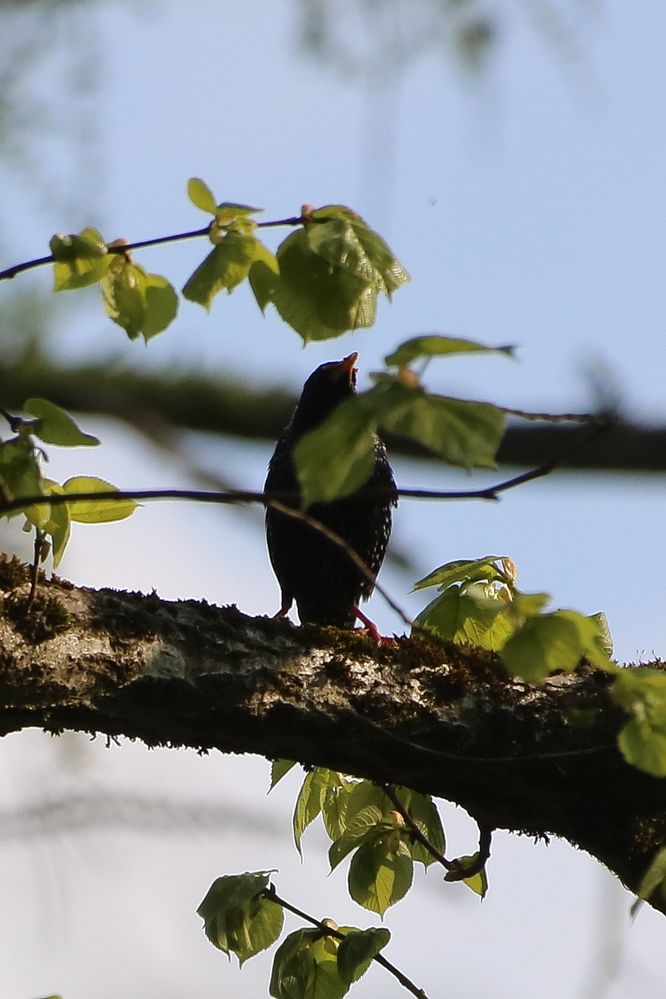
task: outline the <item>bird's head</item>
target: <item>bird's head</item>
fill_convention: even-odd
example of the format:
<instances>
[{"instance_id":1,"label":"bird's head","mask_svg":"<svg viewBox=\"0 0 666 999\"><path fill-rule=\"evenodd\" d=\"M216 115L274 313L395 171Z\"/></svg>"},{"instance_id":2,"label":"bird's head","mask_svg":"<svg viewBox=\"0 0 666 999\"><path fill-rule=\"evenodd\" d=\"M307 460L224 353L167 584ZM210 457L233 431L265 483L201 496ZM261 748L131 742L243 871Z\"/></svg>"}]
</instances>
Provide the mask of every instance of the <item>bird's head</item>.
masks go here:
<instances>
[{"instance_id":1,"label":"bird's head","mask_svg":"<svg viewBox=\"0 0 666 999\"><path fill-rule=\"evenodd\" d=\"M339 361L328 362L319 366L308 378L305 384L292 421L293 428L303 432L313 429L327 417L336 407L341 402L355 393L357 369L355 365L358 355L356 351Z\"/></svg>"}]
</instances>

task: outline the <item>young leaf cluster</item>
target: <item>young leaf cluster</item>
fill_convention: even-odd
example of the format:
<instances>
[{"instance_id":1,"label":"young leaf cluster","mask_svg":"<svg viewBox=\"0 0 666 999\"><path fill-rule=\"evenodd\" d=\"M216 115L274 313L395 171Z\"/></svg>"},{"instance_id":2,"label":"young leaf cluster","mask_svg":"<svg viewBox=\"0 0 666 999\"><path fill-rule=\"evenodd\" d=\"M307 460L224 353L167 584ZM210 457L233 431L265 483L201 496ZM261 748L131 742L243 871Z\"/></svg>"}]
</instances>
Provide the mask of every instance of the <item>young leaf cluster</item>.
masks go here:
<instances>
[{"instance_id":1,"label":"young leaf cluster","mask_svg":"<svg viewBox=\"0 0 666 999\"><path fill-rule=\"evenodd\" d=\"M353 982L358 980L389 941L390 933L386 929L374 927L363 930L350 926L338 926L333 920L324 919L313 929L305 928L289 933L275 953L270 982L270 995L282 999L342 999ZM269 884L270 872L250 872L240 875L227 875L216 879L197 910L204 922L204 930L209 940L231 958L232 953L237 957L240 966L247 960L274 944L282 932L284 921L283 906Z\"/></svg>"},{"instance_id":2,"label":"young leaf cluster","mask_svg":"<svg viewBox=\"0 0 666 999\"><path fill-rule=\"evenodd\" d=\"M544 593L523 593L516 587L516 567L510 558L488 555L481 558L449 562L437 568L415 584L414 590L436 587L439 593L415 619L415 625L449 641L498 652L511 676L538 684L555 672L572 672L584 658L594 666L615 675L610 697L629 715L629 720L619 733L618 746L627 762L657 777L666 777L666 671L647 668L622 669L611 660L612 642L606 618L602 613L587 616L572 610L545 611L550 596Z\"/></svg>"},{"instance_id":3,"label":"young leaf cluster","mask_svg":"<svg viewBox=\"0 0 666 999\"><path fill-rule=\"evenodd\" d=\"M404 897L412 885L414 862L427 868L445 851L445 837L439 813L431 797L405 788L397 788L395 792L402 810L434 850L430 850L413 834L413 830L382 788L366 780L357 780L324 768L314 768L307 773L297 797L293 818L293 831L296 847L301 853L301 839L306 828L320 815L331 842L328 856L332 872L346 858L351 855L348 878L350 896L360 905L383 916L387 909ZM273 762L272 787L293 765L291 761ZM448 866L453 867L459 862L451 862Z\"/></svg>"},{"instance_id":4,"label":"young leaf cluster","mask_svg":"<svg viewBox=\"0 0 666 999\"><path fill-rule=\"evenodd\" d=\"M178 296L169 281L160 275L150 273L133 261L129 252L123 250L123 241L107 244L95 228L87 228L77 235L54 235L49 243L54 259L54 291L73 290L99 283L104 307L108 316L125 330L130 340L143 336L145 342L168 327L175 317L178 309Z\"/></svg>"},{"instance_id":5,"label":"young leaf cluster","mask_svg":"<svg viewBox=\"0 0 666 999\"><path fill-rule=\"evenodd\" d=\"M488 555L481 558L449 562L439 567L415 584L414 590L436 587L439 593L416 618L415 624L447 640L499 652L509 672L529 682L538 683L554 671L572 672L584 656L601 669L613 668L602 640L608 632L603 631L598 616L588 617L570 610L543 611L550 597L544 593L523 593L516 587L516 567L510 558Z\"/></svg>"},{"instance_id":6,"label":"young leaf cluster","mask_svg":"<svg viewBox=\"0 0 666 999\"><path fill-rule=\"evenodd\" d=\"M355 212L343 206L304 207L299 217L265 225L287 224L300 226L273 253L257 236L258 223L253 217L260 209L230 202L217 202L209 187L200 178L192 178L187 185L191 203L213 217L207 227L188 233L145 241L137 247L193 236L207 236L213 248L184 283L182 295L209 310L215 297L225 289L229 294L246 279L262 312L272 303L282 318L306 341L337 337L350 330L374 325L379 293L389 297L410 278L383 239ZM100 283L103 305L109 317L124 329L131 340L141 336L147 341L170 326L178 311L178 295L166 277L148 272L133 261L126 239L106 243L99 231L90 227L78 234L54 235L50 242L54 268L54 291L72 290Z\"/></svg>"},{"instance_id":7,"label":"young leaf cluster","mask_svg":"<svg viewBox=\"0 0 666 999\"><path fill-rule=\"evenodd\" d=\"M15 435L0 441L0 494L7 500L37 496L89 494L89 499L53 504L35 503L5 515L9 518L21 513L25 516L24 531L34 530L39 541L40 560L44 561L50 550L55 568L59 565L70 537L72 522L95 524L126 519L138 506L133 500L95 499L93 494L115 492L117 487L98 477L76 476L59 483L45 476L43 470L44 450L35 440L54 445L69 447L99 445L99 439L81 431L71 416L58 406L44 399L31 398L23 406L28 418L11 417L11 428Z\"/></svg>"}]
</instances>

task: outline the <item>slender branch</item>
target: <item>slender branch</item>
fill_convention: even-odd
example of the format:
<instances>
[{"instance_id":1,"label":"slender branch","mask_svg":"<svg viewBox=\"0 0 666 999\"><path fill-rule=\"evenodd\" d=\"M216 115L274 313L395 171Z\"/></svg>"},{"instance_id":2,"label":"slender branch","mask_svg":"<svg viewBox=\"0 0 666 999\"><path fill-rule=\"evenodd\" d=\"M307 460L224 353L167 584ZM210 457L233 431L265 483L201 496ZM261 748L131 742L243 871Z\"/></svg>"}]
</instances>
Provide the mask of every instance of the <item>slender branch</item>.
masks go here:
<instances>
[{"instance_id":1,"label":"slender branch","mask_svg":"<svg viewBox=\"0 0 666 999\"><path fill-rule=\"evenodd\" d=\"M276 490L269 493L245 490L213 491L182 489L161 489L157 490L121 490L105 492L38 495L8 499L0 499L0 515L31 505L58 505L71 502L97 500L151 500L168 499L223 504L244 502L270 504L274 501L298 500L301 496L297 490ZM358 491L368 498L386 498L395 496L416 499L474 499L497 500L500 493L550 473L564 460L587 445L590 441L606 428L602 424L555 457L531 470L487 487L467 490L454 490L394 489L378 486L367 486Z\"/></svg>"},{"instance_id":2,"label":"slender branch","mask_svg":"<svg viewBox=\"0 0 666 999\"><path fill-rule=\"evenodd\" d=\"M27 606L30 607L35 599L39 578L39 565L42 558L45 533L38 528L35 528L34 550L33 561L30 568L31 572L31 584L27 602Z\"/></svg>"},{"instance_id":3,"label":"slender branch","mask_svg":"<svg viewBox=\"0 0 666 999\"><path fill-rule=\"evenodd\" d=\"M453 861L451 869L446 878L448 882L466 880L479 874L483 871L486 864L490 856L491 850L493 828L480 822L479 825L479 845L474 863L465 864L461 863L460 858Z\"/></svg>"},{"instance_id":4,"label":"slender branch","mask_svg":"<svg viewBox=\"0 0 666 999\"><path fill-rule=\"evenodd\" d=\"M342 940L346 939L344 934L300 909L278 896L272 884L261 892L265 897L279 905L283 908L319 929L324 934ZM427 995L424 990L418 987L394 965L381 954L374 955L373 960L394 976L403 987L418 999L428 999Z\"/></svg>"},{"instance_id":5,"label":"slender branch","mask_svg":"<svg viewBox=\"0 0 666 999\"><path fill-rule=\"evenodd\" d=\"M303 217L302 216L294 216L283 219L270 221L261 221L256 223L258 228L264 228L284 226L294 226L303 224Z\"/></svg>"},{"instance_id":6,"label":"slender branch","mask_svg":"<svg viewBox=\"0 0 666 999\"><path fill-rule=\"evenodd\" d=\"M106 244L108 253L117 254L123 254L131 251L187 239L208 236L212 222L204 227L194 230L127 243ZM36 258L16 264L0 271L0 279L12 279L18 274L28 270L55 262L55 256L51 255ZM294 216L283 219L259 222L256 228L265 228L283 226L295 226L303 223L302 216Z\"/></svg>"}]
</instances>

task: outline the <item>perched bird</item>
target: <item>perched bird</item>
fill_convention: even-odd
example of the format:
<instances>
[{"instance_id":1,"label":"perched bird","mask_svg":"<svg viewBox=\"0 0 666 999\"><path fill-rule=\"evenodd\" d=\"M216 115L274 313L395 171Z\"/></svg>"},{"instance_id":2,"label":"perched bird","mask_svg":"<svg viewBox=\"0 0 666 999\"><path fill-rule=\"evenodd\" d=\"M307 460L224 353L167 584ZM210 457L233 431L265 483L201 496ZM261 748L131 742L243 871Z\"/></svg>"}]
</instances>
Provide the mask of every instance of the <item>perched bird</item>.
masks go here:
<instances>
[{"instance_id":1,"label":"perched bird","mask_svg":"<svg viewBox=\"0 0 666 999\"><path fill-rule=\"evenodd\" d=\"M359 601L369 599L375 584L363 575L344 550L310 526L272 508L266 507L266 531L269 556L281 588L281 607L276 617L286 616L295 599L301 622L352 628L358 617L377 638L377 629L358 608ZM387 487L386 496L363 496L361 490L341 499L312 505L306 512L340 537L359 555L374 577L383 563L392 525L391 507L397 505L396 486L383 442L374 437L374 470L366 485ZM339 361L326 363L317 368L306 381L297 407L278 441L269 465L264 491L299 490L293 461L293 449L301 437L321 424L340 403L355 393L357 352ZM288 504L299 509L298 500Z\"/></svg>"}]
</instances>

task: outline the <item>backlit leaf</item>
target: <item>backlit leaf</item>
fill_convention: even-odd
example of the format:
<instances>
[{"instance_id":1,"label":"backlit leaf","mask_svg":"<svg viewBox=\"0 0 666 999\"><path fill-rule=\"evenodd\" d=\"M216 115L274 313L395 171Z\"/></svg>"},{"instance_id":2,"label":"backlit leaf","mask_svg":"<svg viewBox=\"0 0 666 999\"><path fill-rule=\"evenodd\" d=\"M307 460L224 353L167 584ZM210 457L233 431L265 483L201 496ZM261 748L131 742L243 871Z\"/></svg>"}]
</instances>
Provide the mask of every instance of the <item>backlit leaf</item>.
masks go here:
<instances>
[{"instance_id":1,"label":"backlit leaf","mask_svg":"<svg viewBox=\"0 0 666 999\"><path fill-rule=\"evenodd\" d=\"M477 873L465 878L461 878L458 871L450 872L445 876L444 880L450 882L456 882L460 881L463 883L482 899L485 898L488 888L488 882L485 867ZM456 859L457 864L463 867L470 868L477 865L479 854L476 853L470 856L462 856Z\"/></svg>"},{"instance_id":2,"label":"backlit leaf","mask_svg":"<svg viewBox=\"0 0 666 999\"><path fill-rule=\"evenodd\" d=\"M188 195L191 201L195 206L208 213L215 214L217 206L213 193L203 180L195 177L189 179L187 187Z\"/></svg>"},{"instance_id":3,"label":"backlit leaf","mask_svg":"<svg viewBox=\"0 0 666 999\"><path fill-rule=\"evenodd\" d=\"M349 985L359 980L371 964L373 959L390 942L390 933L387 929L374 927L362 930L340 927L341 932L345 933L345 939L340 942L337 953L337 960L340 976Z\"/></svg>"},{"instance_id":4,"label":"backlit leaf","mask_svg":"<svg viewBox=\"0 0 666 999\"><path fill-rule=\"evenodd\" d=\"M64 410L47 400L39 398L30 398L25 404L24 409L40 422L30 431L47 443L64 446L95 446L100 444L99 439L92 435L81 431L71 416Z\"/></svg>"},{"instance_id":5,"label":"backlit leaf","mask_svg":"<svg viewBox=\"0 0 666 999\"><path fill-rule=\"evenodd\" d=\"M281 933L284 920L283 907L262 895L269 882L269 872L258 872L219 877L212 885L197 910L204 921L204 929L207 937L214 945L229 955L234 954L241 965L249 958L272 945Z\"/></svg>"},{"instance_id":6,"label":"backlit leaf","mask_svg":"<svg viewBox=\"0 0 666 999\"><path fill-rule=\"evenodd\" d=\"M416 359L465 353L501 353L508 356L513 356L515 348L511 346L487 346L472 340L435 334L425 334L407 340L385 358L386 364L392 366L401 366L409 364Z\"/></svg>"},{"instance_id":7,"label":"backlit leaf","mask_svg":"<svg viewBox=\"0 0 666 999\"><path fill-rule=\"evenodd\" d=\"M146 277L145 296L145 313L140 332L146 341L158 334L168 327L176 317L179 301L178 296L174 288L167 279L160 275L147 273Z\"/></svg>"},{"instance_id":8,"label":"backlit leaf","mask_svg":"<svg viewBox=\"0 0 666 999\"><path fill-rule=\"evenodd\" d=\"M446 459L449 463L466 467L493 467L496 452L504 432L505 413L491 404L467 401L429 394L417 387L409 387L393 376L382 376L375 387L364 395L365 406L374 410L379 424L386 430L417 441Z\"/></svg>"},{"instance_id":9,"label":"backlit leaf","mask_svg":"<svg viewBox=\"0 0 666 999\"><path fill-rule=\"evenodd\" d=\"M583 615L574 612L561 610L552 613L531 617L510 637L502 649L502 658L511 674L533 683L539 683L554 671L572 672L584 655L601 655L596 644L598 631L596 623Z\"/></svg>"},{"instance_id":10,"label":"backlit leaf","mask_svg":"<svg viewBox=\"0 0 666 999\"><path fill-rule=\"evenodd\" d=\"M3 494L9 499L44 495L46 491L36 452L28 438L17 437L0 443L0 484ZM34 527L42 529L50 517L50 507L46 504L37 504L4 514L10 519L22 512Z\"/></svg>"},{"instance_id":11,"label":"backlit leaf","mask_svg":"<svg viewBox=\"0 0 666 999\"><path fill-rule=\"evenodd\" d=\"M488 555L477 559L462 559L449 562L434 570L414 584L413 591L433 586L443 590L453 583L482 580L508 582L508 577L500 564L503 556Z\"/></svg>"},{"instance_id":12,"label":"backlit leaf","mask_svg":"<svg viewBox=\"0 0 666 999\"><path fill-rule=\"evenodd\" d=\"M348 990L348 985L340 976L337 960L337 941L315 929L300 929L288 935L275 953L269 989L270 995L277 999L341 999Z\"/></svg>"},{"instance_id":13,"label":"backlit leaf","mask_svg":"<svg viewBox=\"0 0 666 999\"><path fill-rule=\"evenodd\" d=\"M619 747L627 762L657 777L666 776L666 672L648 668L619 669L611 694L614 700L629 714L630 720L621 731L618 738Z\"/></svg>"},{"instance_id":14,"label":"backlit leaf","mask_svg":"<svg viewBox=\"0 0 666 999\"><path fill-rule=\"evenodd\" d=\"M372 474L374 466L373 418L359 402L359 396L343 401L322 424L299 440L294 450L294 460L303 498L303 504L305 508L317 501L326 501L348 495L366 483Z\"/></svg>"},{"instance_id":15,"label":"backlit leaf","mask_svg":"<svg viewBox=\"0 0 666 999\"><path fill-rule=\"evenodd\" d=\"M229 293L247 277L255 256L257 240L252 236L229 231L221 241L208 255L190 277L183 288L183 295L188 299L210 309L213 298L222 290L226 288Z\"/></svg>"},{"instance_id":16,"label":"backlit leaf","mask_svg":"<svg viewBox=\"0 0 666 999\"><path fill-rule=\"evenodd\" d=\"M329 339L355 328L371 326L375 320L377 291L367 276L359 275L354 268L346 268L342 262L338 266L312 248L309 232L311 225L289 235L277 250L280 277L272 293L272 300L282 318L300 334L304 341Z\"/></svg>"},{"instance_id":17,"label":"backlit leaf","mask_svg":"<svg viewBox=\"0 0 666 999\"><path fill-rule=\"evenodd\" d=\"M341 776L335 772L324 768L315 768L307 774L297 798L293 819L293 831L295 843L300 855L301 851L301 838L306 828L320 813L330 789L338 787L342 781Z\"/></svg>"},{"instance_id":18,"label":"backlit leaf","mask_svg":"<svg viewBox=\"0 0 666 999\"><path fill-rule=\"evenodd\" d=\"M68 502L68 505L72 521L92 524L97 523L112 522L124 519L131 515L138 506L136 502L130 499L88 499ZM118 492L117 487L98 477L78 476L68 479L63 485L63 491L67 494L107 493Z\"/></svg>"},{"instance_id":19,"label":"backlit leaf","mask_svg":"<svg viewBox=\"0 0 666 999\"><path fill-rule=\"evenodd\" d=\"M401 839L398 830L393 830L372 841L365 842L356 850L350 865L348 881L349 891L354 900L365 908L383 915L388 908L403 898L411 886L413 878L413 862L407 847Z\"/></svg>"},{"instance_id":20,"label":"backlit leaf","mask_svg":"<svg viewBox=\"0 0 666 999\"><path fill-rule=\"evenodd\" d=\"M451 586L429 604L415 619L415 623L447 640L462 644L467 644L491 650L500 650L514 630L514 626L507 614L507 604L503 601L484 596L456 586Z\"/></svg>"},{"instance_id":21,"label":"backlit leaf","mask_svg":"<svg viewBox=\"0 0 666 999\"><path fill-rule=\"evenodd\" d=\"M264 312L266 307L272 300L275 289L279 280L280 271L276 256L259 240L256 240L255 257L250 267L248 277L251 288L260 309Z\"/></svg>"},{"instance_id":22,"label":"backlit leaf","mask_svg":"<svg viewBox=\"0 0 666 999\"><path fill-rule=\"evenodd\" d=\"M96 283L105 275L111 259L106 244L97 229L87 227L79 234L62 235L56 233L50 241L50 248L54 258L54 291L78 289Z\"/></svg>"}]
</instances>

